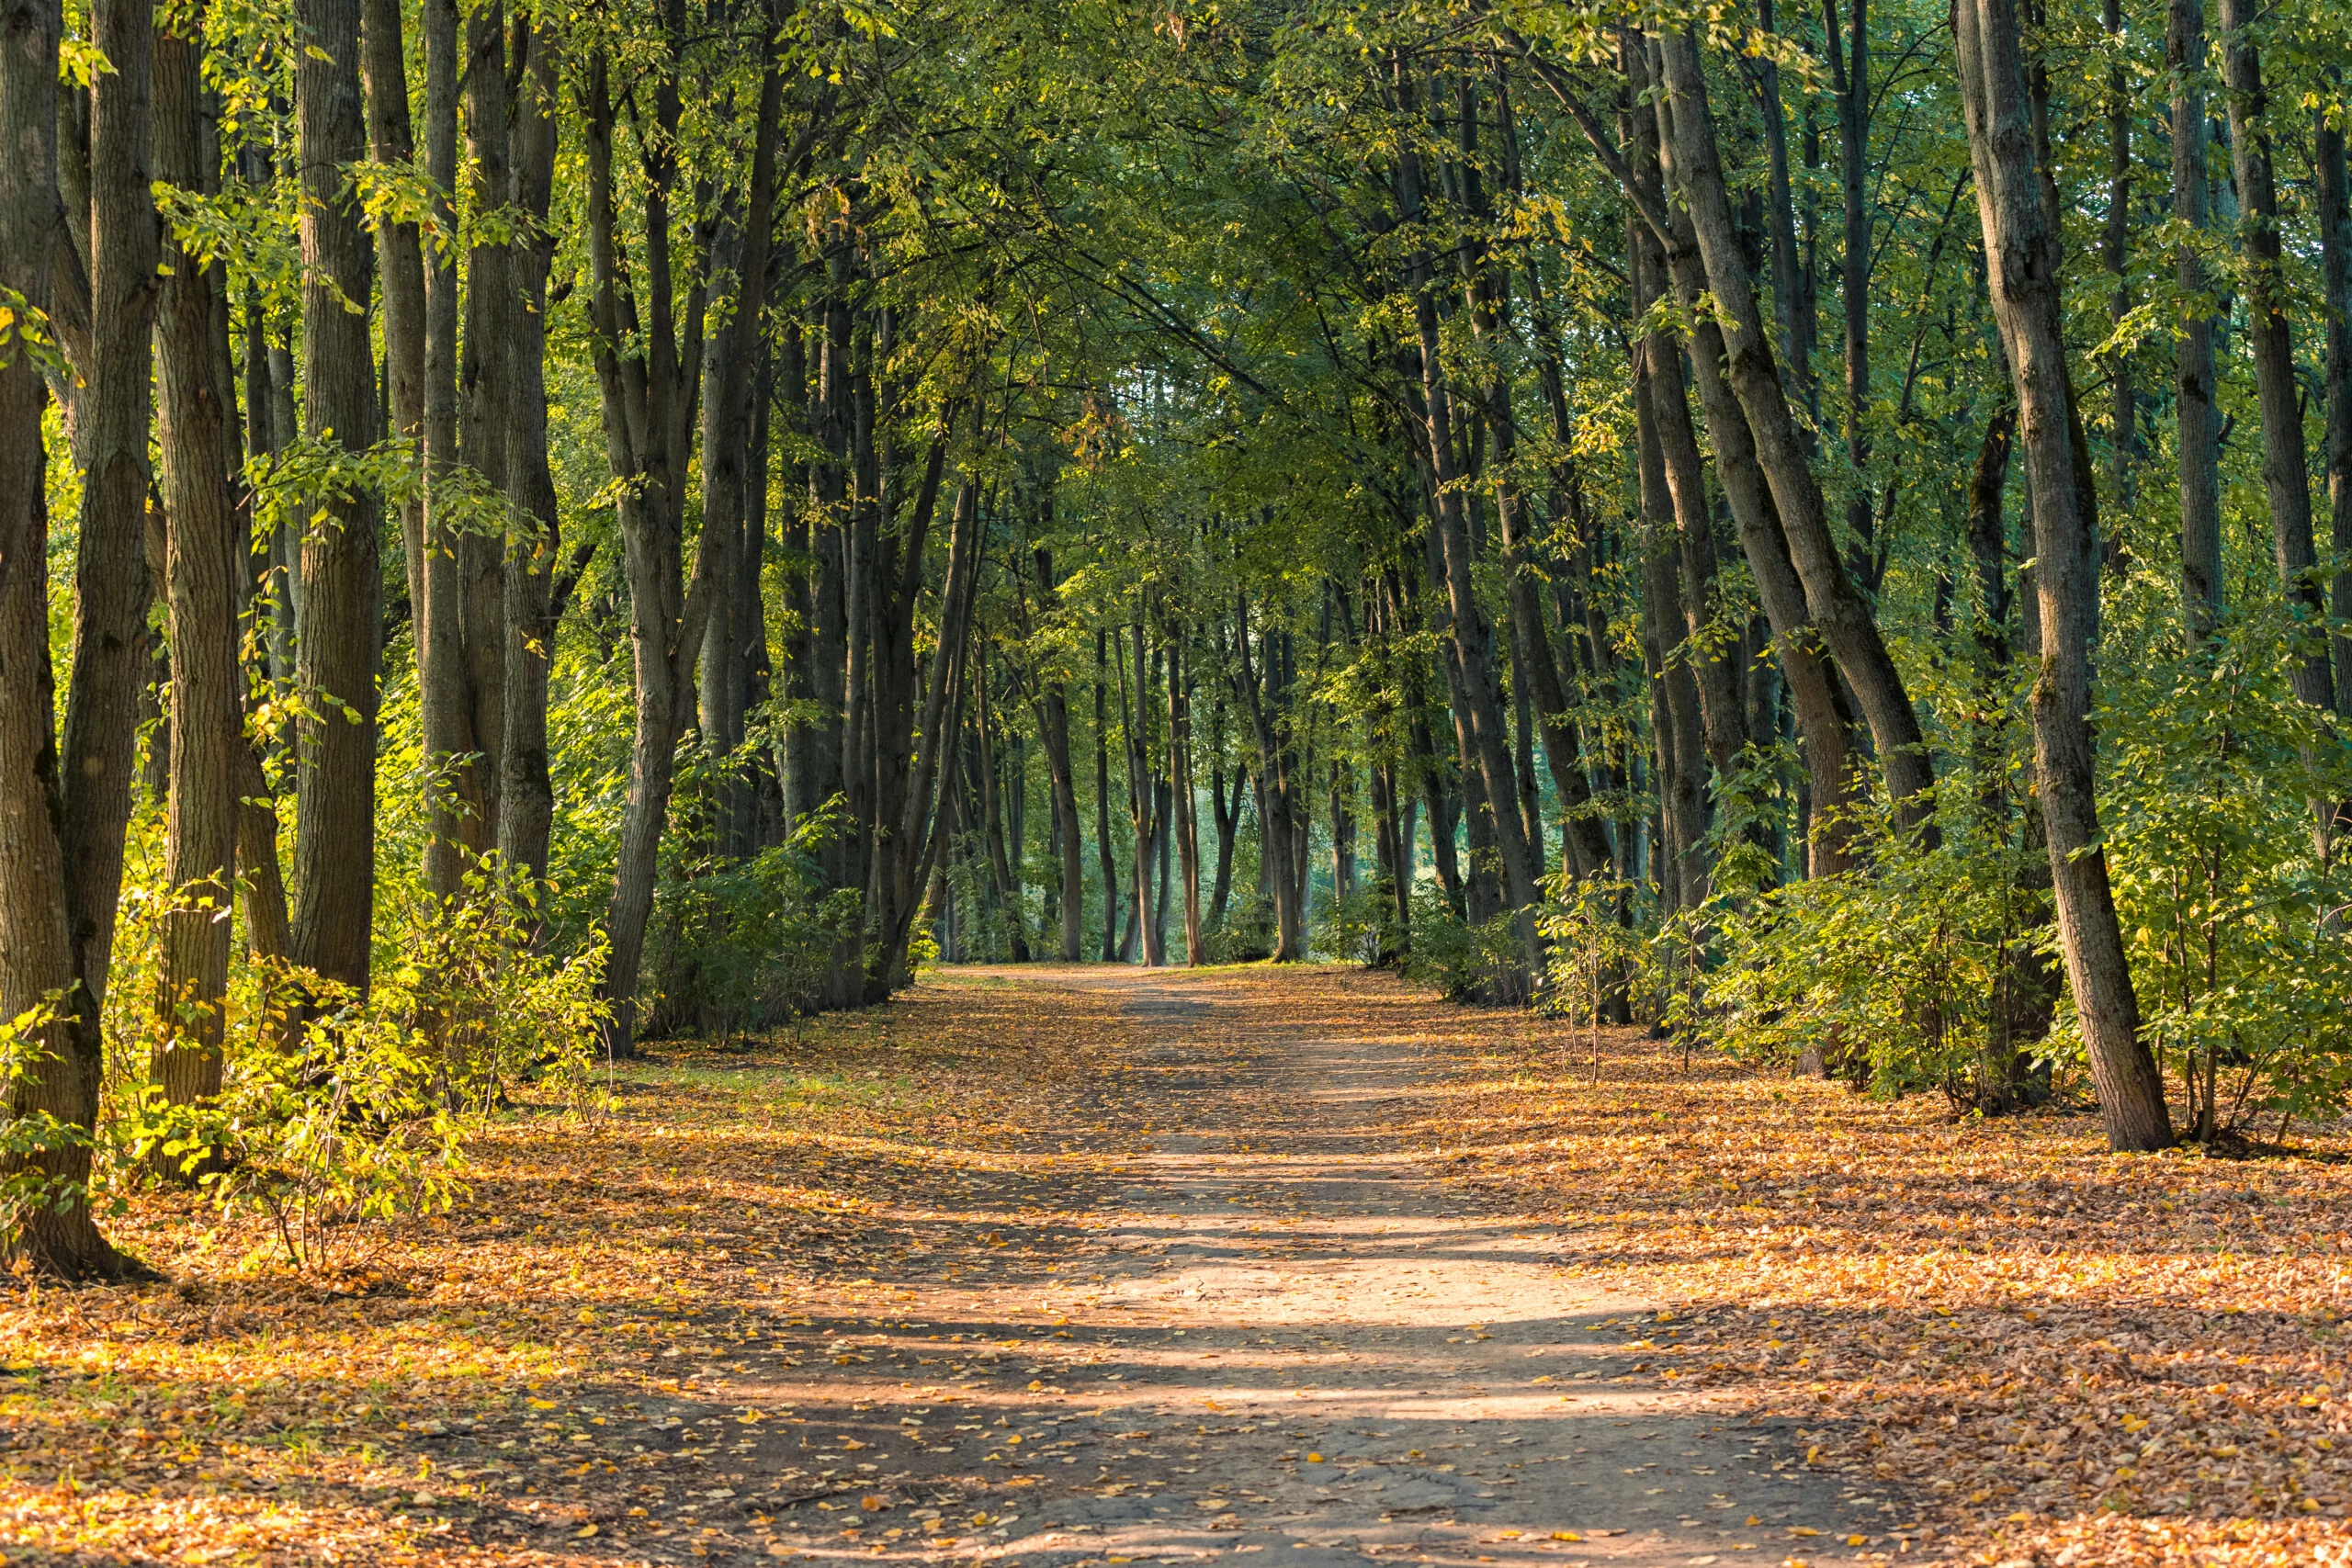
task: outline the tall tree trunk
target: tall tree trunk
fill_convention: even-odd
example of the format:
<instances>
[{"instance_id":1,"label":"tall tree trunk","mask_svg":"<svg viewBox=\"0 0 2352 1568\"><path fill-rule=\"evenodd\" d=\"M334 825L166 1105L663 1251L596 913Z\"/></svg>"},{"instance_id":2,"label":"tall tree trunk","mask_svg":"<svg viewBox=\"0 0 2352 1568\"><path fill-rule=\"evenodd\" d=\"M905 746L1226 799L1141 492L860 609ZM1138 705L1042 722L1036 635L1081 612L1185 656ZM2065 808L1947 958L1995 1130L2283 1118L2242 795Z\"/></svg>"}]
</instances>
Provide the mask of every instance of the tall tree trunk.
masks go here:
<instances>
[{"instance_id":1,"label":"tall tree trunk","mask_svg":"<svg viewBox=\"0 0 2352 1568\"><path fill-rule=\"evenodd\" d=\"M1840 151L1839 182L1843 223L1840 282L1844 321L1845 402L1842 434L1846 448L1850 569L1865 594L1876 597L1882 573L1883 550L1876 537L1868 465L1871 457L1869 323L1871 236L1869 143L1871 105L1869 69L1868 0L1848 0L1848 39L1841 50L1832 3L1824 5L1824 35L1835 93Z\"/></svg>"},{"instance_id":2,"label":"tall tree trunk","mask_svg":"<svg viewBox=\"0 0 2352 1568\"><path fill-rule=\"evenodd\" d=\"M2012 0L1955 0L1951 11L1958 66L1994 308L2013 372L2034 513L2041 667L2033 695L2037 772L2052 865L2061 944L2110 1145L2117 1150L2164 1147L2172 1136L2160 1076L2139 1030L2139 1011L2107 874L2096 807L2089 649L2098 591L2090 530L2078 493L2058 275L2058 243L2040 190L2019 29Z\"/></svg>"},{"instance_id":3,"label":"tall tree trunk","mask_svg":"<svg viewBox=\"0 0 2352 1568\"><path fill-rule=\"evenodd\" d=\"M1288 799L1293 767L1286 717L1271 710L1287 695L1276 678L1275 636L1271 629L1262 633L1259 658L1252 658L1249 609L1246 598L1237 598L1235 626L1238 658L1235 685L1240 706L1250 720L1259 753L1259 765L1253 772L1258 781L1261 886L1273 904L1276 925L1275 962L1295 962L1305 958L1304 932L1292 869L1296 855L1293 839L1294 821Z\"/></svg>"},{"instance_id":4,"label":"tall tree trunk","mask_svg":"<svg viewBox=\"0 0 2352 1568\"><path fill-rule=\"evenodd\" d=\"M1115 852L1111 829L1110 786L1107 715L1108 632L1096 630L1093 697L1096 818L1096 840L1102 888L1102 928L1100 961L1109 963L1118 960L1118 919L1120 906Z\"/></svg>"},{"instance_id":5,"label":"tall tree trunk","mask_svg":"<svg viewBox=\"0 0 2352 1568\"><path fill-rule=\"evenodd\" d=\"M644 91L651 123L642 128L647 154L642 188L644 265L624 269L618 257L612 163L616 130L607 58L600 54L590 63L586 94L589 252L596 363L609 468L625 484L617 507L628 585L635 696L629 787L605 924L610 953L602 991L612 1010L605 1038L616 1055L633 1049L637 993L680 736L691 713L693 657L699 650L714 587L714 558L722 547L706 534L689 586L683 579L684 487L699 379L707 284L698 276L686 281L681 308L671 253L671 197L677 175L673 138L682 112L675 80L665 64ZM684 25L674 6L662 20L674 46ZM625 328L643 321L643 336ZM641 302L633 280L646 280Z\"/></svg>"},{"instance_id":6,"label":"tall tree trunk","mask_svg":"<svg viewBox=\"0 0 2352 1568\"><path fill-rule=\"evenodd\" d=\"M2262 468L2280 586L2301 626L2324 626L2325 611L2318 581L2307 457L2281 266L2283 247L2260 51L2252 34L2258 14L2250 0L2222 0L2222 52L2234 170L2243 214L2243 248L2247 260L2245 299L2263 438ZM2315 640L2288 668L2297 698L2318 708L2334 711L2335 696L2327 646Z\"/></svg>"},{"instance_id":7,"label":"tall tree trunk","mask_svg":"<svg viewBox=\"0 0 2352 1568\"><path fill-rule=\"evenodd\" d=\"M79 988L65 998L80 1050L96 1053L120 890L124 840L131 807L140 692L151 668L145 632L153 582L141 564L146 552L152 357L150 333L157 308L158 225L151 186L153 7L102 0L90 14L95 40L117 65L90 87L91 149L88 206L74 219L88 221L91 355L88 389L78 397L75 447L85 465L85 499L75 554L73 652L62 738L66 784L62 819L69 942ZM183 155L193 165L198 152L192 141ZM209 332L193 347L209 354Z\"/></svg>"},{"instance_id":8,"label":"tall tree trunk","mask_svg":"<svg viewBox=\"0 0 2352 1568\"><path fill-rule=\"evenodd\" d=\"M1238 770L1228 807L1223 768L1213 761L1211 773L1212 806L1217 835L1217 847L1207 923L1211 929L1222 929L1230 896L1232 865L1249 775L1246 768Z\"/></svg>"},{"instance_id":9,"label":"tall tree trunk","mask_svg":"<svg viewBox=\"0 0 2352 1568\"><path fill-rule=\"evenodd\" d=\"M245 749L238 633L246 547L230 488L238 456L230 423L234 400L212 340L226 324L222 272L175 245L165 266L156 335L163 484L167 532L166 603L172 700L165 873L175 904L164 931L154 1075L169 1102L186 1106L219 1093L232 930L227 919L238 824L237 753ZM188 196L210 195L218 181L202 164L199 118L201 38L164 31L154 38L156 177ZM141 343L130 350L143 378L147 362Z\"/></svg>"},{"instance_id":10,"label":"tall tree trunk","mask_svg":"<svg viewBox=\"0 0 2352 1568\"><path fill-rule=\"evenodd\" d=\"M1671 182L1688 205L1695 243L1723 318L1727 378L1747 419L1812 620L1862 706L1902 821L1927 826L1934 775L1916 712L1867 603L1843 565L1828 527L1826 506L1778 378L1731 213L1695 41L1687 34L1670 33L1657 40L1665 89L1657 108Z\"/></svg>"},{"instance_id":11,"label":"tall tree trunk","mask_svg":"<svg viewBox=\"0 0 2352 1568\"><path fill-rule=\"evenodd\" d=\"M420 463L424 459L426 310L422 225L394 218L377 227L384 350L382 395L393 434ZM368 143L372 163L386 169L412 167L415 156L401 0L361 0ZM397 502L416 665L422 682L426 658L424 500L413 490ZM300 540L289 541L299 553Z\"/></svg>"},{"instance_id":12,"label":"tall tree trunk","mask_svg":"<svg viewBox=\"0 0 2352 1568\"><path fill-rule=\"evenodd\" d=\"M1643 512L1643 629L1645 658L1652 695L1652 734L1657 765L1656 784L1666 846L1666 860L1657 869L1660 889L1669 909L1696 908L1708 896L1703 841L1707 822L1703 773L1705 757L1698 695L1689 670L1681 660L1668 659L1674 646L1668 637L1681 626L1681 595L1673 547L1672 506L1654 414L1657 400L1647 363L1636 362L1638 472ZM1645 294L1648 278L1637 287Z\"/></svg>"},{"instance_id":13,"label":"tall tree trunk","mask_svg":"<svg viewBox=\"0 0 2352 1568\"><path fill-rule=\"evenodd\" d=\"M2322 304L2325 328L2324 378L2325 419L2324 457L2331 518L2331 545L2341 567L2332 582L2331 609L2337 623L2352 622L2352 190L2348 190L2345 129L2330 123L2324 108L2315 118L2313 159L2322 256ZM2339 635L2335 643L2335 694L2339 716L2352 716L2352 634ZM2340 73L2329 77L2340 93Z\"/></svg>"},{"instance_id":14,"label":"tall tree trunk","mask_svg":"<svg viewBox=\"0 0 2352 1568\"><path fill-rule=\"evenodd\" d=\"M2211 636L2223 610L2223 588L2219 502L2219 426L2213 319L2208 301L2209 286L2195 239L2185 236L2174 250L2175 283L2183 299L2177 336L2175 376L2183 599L2192 636L2199 642ZM2203 0L2169 0L2165 50L2171 86L2172 217L2192 237L2208 227L2204 81L2206 48Z\"/></svg>"},{"instance_id":15,"label":"tall tree trunk","mask_svg":"<svg viewBox=\"0 0 2352 1568\"><path fill-rule=\"evenodd\" d=\"M1131 880L1134 884L1136 914L1140 931L1144 964L1148 967L1162 967L1167 960L1159 920L1155 919L1151 887L1158 812L1153 792L1154 771L1149 761L1150 662L1147 651L1144 621L1140 614L1134 625L1134 701L1131 707L1123 690L1121 709L1125 722L1129 807L1134 843Z\"/></svg>"},{"instance_id":16,"label":"tall tree trunk","mask_svg":"<svg viewBox=\"0 0 2352 1568\"><path fill-rule=\"evenodd\" d=\"M1002 799L1004 759L1000 738L991 721L993 713L988 694L985 665L975 679L977 725L982 818L985 828L986 851L993 883L1004 908L1012 963L1026 964L1031 958L1025 928L1023 890L1016 870L1017 838L1012 854L1008 854Z\"/></svg>"},{"instance_id":17,"label":"tall tree trunk","mask_svg":"<svg viewBox=\"0 0 2352 1568\"><path fill-rule=\"evenodd\" d=\"M1075 791L1066 683L1057 679L1044 680L1038 702L1039 728L1047 759L1059 880L1058 936L1057 955L1063 963L1079 963L1083 953L1083 872L1081 829ZM1041 547L1035 554L1041 592L1050 596L1056 588L1050 552Z\"/></svg>"},{"instance_id":18,"label":"tall tree trunk","mask_svg":"<svg viewBox=\"0 0 2352 1568\"><path fill-rule=\"evenodd\" d=\"M526 491L517 482L514 436L523 419L514 405L514 316L520 310L519 235L502 232L498 224L482 224L467 258L466 313L458 367L458 446L466 465L488 489L509 499L519 512ZM506 558L527 542L524 532L510 525L495 532L478 525L463 531L459 550L467 726L473 752L468 766L477 809L461 826L468 853L478 858L496 849L502 838L508 648L504 578ZM515 196L512 155L516 105L511 91L503 0L492 0L468 17L463 39L464 164L458 175L478 214L512 208Z\"/></svg>"},{"instance_id":19,"label":"tall tree trunk","mask_svg":"<svg viewBox=\"0 0 2352 1568\"><path fill-rule=\"evenodd\" d=\"M514 28L514 55L521 56L511 139L512 205L518 219L508 280L516 296L506 316L514 337L507 363L506 458L518 534L503 558L504 705L500 783L499 848L508 872L537 896L547 869L554 807L548 747L548 687L559 615L554 577L561 542L558 502L549 462L544 354L548 284L556 239L548 227L558 134L555 37L518 16Z\"/></svg>"},{"instance_id":20,"label":"tall tree trunk","mask_svg":"<svg viewBox=\"0 0 2352 1568\"><path fill-rule=\"evenodd\" d=\"M296 818L290 947L294 962L338 983L364 988L368 980L375 877L375 765L379 635L378 504L370 494L320 496L300 548L302 592L297 677ZM296 62L299 155L303 199L299 227L303 265L304 430L308 438L357 451L379 427L368 314L376 263L359 198L345 173L368 149L359 78L359 0L298 0L295 19L307 46Z\"/></svg>"},{"instance_id":21,"label":"tall tree trunk","mask_svg":"<svg viewBox=\"0 0 2352 1568\"><path fill-rule=\"evenodd\" d=\"M97 1009L69 931L70 882L105 874L105 867L70 863L59 832L72 795L105 785L112 751L79 753L101 763L96 779L76 768L61 777L49 644L44 381L34 357L14 344L0 369L0 1015L20 1018L66 997L65 1013L36 1027L33 1038L47 1048L8 1089L8 1104L17 1116L41 1111L85 1131L94 1127L103 1055L96 1023ZM50 311L59 212L56 156L60 12L46 0L7 0L0 8L0 283L27 312ZM87 1145L46 1150L27 1162L63 1186L62 1203L28 1213L17 1248L38 1269L63 1275L118 1274L130 1267L96 1231L85 1191L91 1159ZM127 810L131 752L122 739L119 769ZM73 1027L76 1013L91 1021L87 1029Z\"/></svg>"},{"instance_id":22,"label":"tall tree trunk","mask_svg":"<svg viewBox=\"0 0 2352 1568\"><path fill-rule=\"evenodd\" d=\"M1174 836L1182 888L1181 905L1188 965L1198 966L1205 962L1200 904L1200 868L1192 767L1191 671L1183 665L1182 641L1173 624L1163 621L1163 637L1169 652L1168 670L1170 769Z\"/></svg>"},{"instance_id":23,"label":"tall tree trunk","mask_svg":"<svg viewBox=\"0 0 2352 1568\"><path fill-rule=\"evenodd\" d=\"M2102 24L2109 48L2117 54L2107 79L2109 162L2102 263L2111 276L2110 320L2120 330L2132 308L2130 268L2132 176L2132 100L2121 52L2125 45L2121 0L2104 0ZM2138 400L2132 357L2122 355L2112 360L2112 396L2113 489L2119 511L2130 506L2136 450Z\"/></svg>"},{"instance_id":24,"label":"tall tree trunk","mask_svg":"<svg viewBox=\"0 0 2352 1568\"><path fill-rule=\"evenodd\" d=\"M761 322L769 268L776 182L775 144L784 105L782 73L764 70L754 129L753 168L735 257L733 313L715 333L706 357L701 456L704 536L718 546L712 570L726 591L715 594L700 652L696 708L706 752L714 757L735 757L744 739L743 634L737 614L743 561L753 550L746 533L749 405L755 368L765 354ZM714 807L718 846L731 857L745 853L751 782L740 759L719 768Z\"/></svg>"},{"instance_id":25,"label":"tall tree trunk","mask_svg":"<svg viewBox=\"0 0 2352 1568\"><path fill-rule=\"evenodd\" d=\"M412 605L420 661L420 706L425 761L433 794L432 826L425 856L425 886L438 899L454 900L462 889L467 851L487 806L478 761L466 657L464 491L458 444L458 231L452 197L458 179L458 10L457 0L422 0L425 75L424 172L431 184L429 243L424 250L423 428L425 484L424 597Z\"/></svg>"},{"instance_id":26,"label":"tall tree trunk","mask_svg":"<svg viewBox=\"0 0 2352 1568\"><path fill-rule=\"evenodd\" d=\"M1775 311L1781 336L1781 353L1793 391L1811 407L1812 355L1818 329L1814 319L1814 299L1798 243L1783 102L1777 62L1768 50L1756 62L1768 162L1768 202L1772 236L1772 261ZM1777 31L1773 0L1759 0L1758 16L1762 30L1770 35Z\"/></svg>"}]
</instances>

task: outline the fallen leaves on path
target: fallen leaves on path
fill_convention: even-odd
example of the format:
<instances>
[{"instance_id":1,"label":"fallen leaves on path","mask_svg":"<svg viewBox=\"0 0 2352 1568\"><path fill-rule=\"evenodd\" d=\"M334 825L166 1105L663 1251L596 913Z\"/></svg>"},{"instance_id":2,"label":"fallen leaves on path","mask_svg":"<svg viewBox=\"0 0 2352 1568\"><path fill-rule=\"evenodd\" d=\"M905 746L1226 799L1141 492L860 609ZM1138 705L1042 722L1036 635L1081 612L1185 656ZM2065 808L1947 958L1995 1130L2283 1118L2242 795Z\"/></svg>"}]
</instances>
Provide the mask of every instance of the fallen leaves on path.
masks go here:
<instances>
[{"instance_id":1,"label":"fallen leaves on path","mask_svg":"<svg viewBox=\"0 0 2352 1568\"><path fill-rule=\"evenodd\" d=\"M2078 1114L1957 1121L1939 1100L1872 1100L1830 1084L1761 1074L1623 1030L1606 1034L1596 1083L1583 1031L1532 1021L1429 1016L1423 1044L1452 1071L1416 1131L1491 1203L1557 1226L1566 1259L1617 1290L1648 1293L1668 1310L1612 1325L1660 1388L1720 1391L1750 1413L1795 1420L1808 1462L1923 1498L1917 1548L1959 1562L2219 1564L2352 1562L2352 1371L2342 1330L2352 1305L2352 1139L2324 1128L2297 1157L2246 1161L2107 1153L2095 1119Z\"/></svg>"},{"instance_id":2,"label":"fallen leaves on path","mask_svg":"<svg viewBox=\"0 0 2352 1568\"><path fill-rule=\"evenodd\" d=\"M1146 1138L1114 1091L1136 1055L1109 1002L1073 994L1042 1012L1002 986L932 987L890 1007L738 1051L661 1047L616 1072L616 1111L581 1119L526 1105L473 1143L472 1199L448 1216L381 1228L363 1263L331 1280L292 1279L273 1267L264 1236L228 1229L183 1197L142 1196L113 1234L173 1281L128 1288L22 1288L0 1317L0 1547L50 1560L354 1563L685 1560L772 1538L768 1513L850 1486L792 1469L762 1476L727 1462L780 1416L714 1404L735 1381L806 1366L913 1363L870 1332L912 1299L887 1283L897 1266L921 1258L951 1282L1048 1279L1100 1247L1083 1232L1039 1230L1038 1182L1078 1209L1117 1162L1071 1155L1086 1144L1142 1147ZM987 1346L952 1347L964 1387L1012 1375L1014 1337ZM839 1442L847 1475L872 1472L892 1446L870 1432ZM838 1506L869 1517L891 1504L868 1490ZM808 1417L762 1441L809 1443Z\"/></svg>"}]
</instances>

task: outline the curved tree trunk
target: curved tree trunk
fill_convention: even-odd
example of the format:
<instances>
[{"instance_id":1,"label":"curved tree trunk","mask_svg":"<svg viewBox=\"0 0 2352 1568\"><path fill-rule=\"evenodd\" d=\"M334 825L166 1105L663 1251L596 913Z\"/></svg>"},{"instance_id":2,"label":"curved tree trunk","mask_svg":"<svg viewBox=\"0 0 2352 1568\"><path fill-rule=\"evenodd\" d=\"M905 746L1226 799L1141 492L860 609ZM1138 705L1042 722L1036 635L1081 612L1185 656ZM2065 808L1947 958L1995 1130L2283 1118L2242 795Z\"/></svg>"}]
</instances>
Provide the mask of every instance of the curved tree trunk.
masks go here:
<instances>
[{"instance_id":1,"label":"curved tree trunk","mask_svg":"<svg viewBox=\"0 0 2352 1568\"><path fill-rule=\"evenodd\" d=\"M2058 241L2041 200L2014 0L1953 0L1958 66L1995 312L2008 354L2033 498L2041 668L2033 694L2037 771L2051 860L2061 944L2110 1145L2120 1150L2166 1146L2173 1137L2161 1079L2139 1029L2139 1011L2107 874L2096 809L2089 646L2098 591L2088 525L2079 502L2058 277Z\"/></svg>"}]
</instances>

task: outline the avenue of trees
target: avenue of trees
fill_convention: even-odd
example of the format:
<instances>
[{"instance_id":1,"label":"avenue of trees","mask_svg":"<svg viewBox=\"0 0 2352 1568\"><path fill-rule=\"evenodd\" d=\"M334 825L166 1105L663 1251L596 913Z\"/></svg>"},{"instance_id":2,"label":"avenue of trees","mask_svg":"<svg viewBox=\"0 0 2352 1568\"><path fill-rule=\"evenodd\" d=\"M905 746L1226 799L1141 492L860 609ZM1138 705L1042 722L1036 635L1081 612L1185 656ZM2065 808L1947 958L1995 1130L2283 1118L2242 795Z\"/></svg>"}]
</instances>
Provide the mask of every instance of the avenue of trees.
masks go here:
<instances>
[{"instance_id":1,"label":"avenue of trees","mask_svg":"<svg viewBox=\"0 0 2352 1568\"><path fill-rule=\"evenodd\" d=\"M233 1179L266 1153L200 1132L208 1106L308 1103L330 1081L345 1120L490 1099L592 1035L603 1050L882 1001L928 960L1182 962L1332 957L1403 966L1470 998L1629 1021L1984 1112L2094 1099L2114 1147L2267 1135L2337 1110L2351 1073L2352 226L2343 75L2352 27L2316 0L1825 1L1819 12L1498 4L833 4L831 0L0 0L0 1001L12 1086L1 1155L21 1251L65 1274L124 1269L98 1221L127 1181Z\"/></svg>"}]
</instances>

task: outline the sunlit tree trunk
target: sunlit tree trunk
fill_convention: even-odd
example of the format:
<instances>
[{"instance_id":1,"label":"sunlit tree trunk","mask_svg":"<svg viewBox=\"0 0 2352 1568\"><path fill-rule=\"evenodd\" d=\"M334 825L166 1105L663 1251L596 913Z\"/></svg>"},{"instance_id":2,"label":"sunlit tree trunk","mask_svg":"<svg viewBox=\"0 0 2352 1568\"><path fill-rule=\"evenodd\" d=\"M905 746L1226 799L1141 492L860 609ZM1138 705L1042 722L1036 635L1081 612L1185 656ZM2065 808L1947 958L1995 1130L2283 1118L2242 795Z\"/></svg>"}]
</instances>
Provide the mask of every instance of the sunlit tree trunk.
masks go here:
<instances>
[{"instance_id":1,"label":"sunlit tree trunk","mask_svg":"<svg viewBox=\"0 0 2352 1568\"><path fill-rule=\"evenodd\" d=\"M2169 1117L2155 1064L2139 1032L2140 1015L2104 861L2095 795L2096 751L2091 722L2090 641L2098 589L2090 531L2078 493L2058 276L2058 241L2042 201L2014 0L1955 0L1952 10L1959 74L1994 306L2015 384L2034 513L2041 669L2033 692L2037 775L2051 859L2061 945L2111 1148L2150 1149L2171 1143Z\"/></svg>"},{"instance_id":2,"label":"sunlit tree trunk","mask_svg":"<svg viewBox=\"0 0 2352 1568\"><path fill-rule=\"evenodd\" d=\"M378 501L363 491L318 498L301 547L302 592L297 678L300 714L295 728L297 804L290 946L293 961L334 982L364 987L369 979L375 871L375 767L379 624ZM296 64L298 139L303 197L300 224L303 266L304 435L313 441L362 451L379 427L369 322L376 259L358 197L345 171L366 154L367 140L359 76L359 0L297 0L296 23L307 43Z\"/></svg>"},{"instance_id":3,"label":"sunlit tree trunk","mask_svg":"<svg viewBox=\"0 0 2352 1568\"><path fill-rule=\"evenodd\" d=\"M234 398L213 339L226 325L221 271L174 245L164 270L156 334L163 487L167 531L166 599L173 735L169 761L166 874L176 905L164 933L154 1074L169 1102L187 1105L219 1093L232 931L227 919L237 835L236 753L245 748L238 636L246 543L231 489L238 455L231 425ZM201 38L167 30L156 35L153 53L156 173L159 181L193 197L217 189L217 173L203 166L199 108ZM129 363L145 373L144 344L132 345Z\"/></svg>"}]
</instances>

